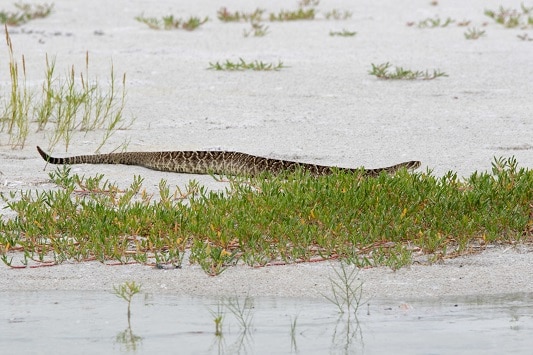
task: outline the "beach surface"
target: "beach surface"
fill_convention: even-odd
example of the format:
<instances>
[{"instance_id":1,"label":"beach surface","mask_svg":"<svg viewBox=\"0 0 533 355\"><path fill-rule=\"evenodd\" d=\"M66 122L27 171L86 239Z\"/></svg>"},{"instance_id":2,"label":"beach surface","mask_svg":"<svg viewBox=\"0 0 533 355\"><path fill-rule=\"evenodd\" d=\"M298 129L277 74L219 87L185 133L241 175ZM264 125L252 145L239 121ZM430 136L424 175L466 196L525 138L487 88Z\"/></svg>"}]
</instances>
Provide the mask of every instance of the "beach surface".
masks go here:
<instances>
[{"instance_id":1,"label":"beach surface","mask_svg":"<svg viewBox=\"0 0 533 355\"><path fill-rule=\"evenodd\" d=\"M268 22L268 34L263 37L244 37L242 32L251 26L246 23L222 23L215 16L222 5L230 10L250 12L263 7L267 13L297 8L297 1L216 1L80 1L56 2L51 16L9 29L16 58L24 56L28 85L38 88L44 79L46 57L55 58L57 73L65 74L74 66L78 72L85 70L86 53L89 53L89 73L106 85L112 67L118 78L126 73L127 99L125 117L135 119L127 128L117 131L100 150L109 153L127 141L127 151L194 150L234 150L262 156L338 166L376 168L410 160L422 160L422 171L429 169L438 177L451 170L464 178L475 171L490 171L494 157L516 157L519 166L533 168L533 41L520 40L517 35L533 37L533 27L507 29L483 14L485 9L498 9L502 1L441 1L434 7L429 0L399 1L321 1L314 21ZM239 294L298 297L319 297L329 291L337 261L256 268L233 266L217 277L209 277L196 265L185 264L182 269L162 270L140 265L108 266L94 262L66 264L50 267L15 269L0 265L0 290L112 290L112 286L130 280L141 282L145 291L214 296ZM359 270L366 297L431 297L533 292L533 249L529 244L491 247L482 252L428 265L416 264L396 271L383 267ZM50 132L31 132L23 148L11 149L6 133L0 133L0 192L54 188L47 175L54 167L46 165L34 148L38 144L47 150ZM166 179L170 185L184 187L191 178L214 190L224 186L209 176L156 172L139 167L78 165L71 171L88 177L98 173L126 188L137 174L143 176L146 189L155 193L160 179ZM449 76L432 80L400 81L380 80L368 74L372 64L388 63L414 70L440 70ZM141 14L150 18L173 14L178 17L207 16L211 19L194 32L154 30L134 19ZM282 71L208 71L210 63L240 60L284 63ZM67 153L60 143L52 152L60 156L93 153L101 141L102 131L75 134ZM445 28L418 28L417 22L434 17L457 20ZM335 21L326 19L324 14L334 9L351 11L351 18ZM486 31L486 36L476 40L466 40L464 34L470 26ZM9 86L7 60L0 68L0 86ZM354 37L330 36L330 31L357 31ZM506 1L506 6L519 9L521 1ZM12 218L14 213L2 208L2 218ZM457 26L460 21L471 21L467 27ZM8 51L5 45L0 58L7 58Z\"/></svg>"}]
</instances>

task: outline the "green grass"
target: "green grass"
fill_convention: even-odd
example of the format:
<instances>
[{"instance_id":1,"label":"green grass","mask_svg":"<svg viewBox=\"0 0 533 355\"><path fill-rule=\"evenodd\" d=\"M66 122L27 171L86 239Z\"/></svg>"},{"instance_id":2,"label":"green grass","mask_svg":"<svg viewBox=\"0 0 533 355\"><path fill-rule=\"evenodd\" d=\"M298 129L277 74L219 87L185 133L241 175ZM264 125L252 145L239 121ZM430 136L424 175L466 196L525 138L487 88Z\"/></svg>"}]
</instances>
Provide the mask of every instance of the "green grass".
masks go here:
<instances>
[{"instance_id":1,"label":"green grass","mask_svg":"<svg viewBox=\"0 0 533 355\"><path fill-rule=\"evenodd\" d=\"M313 20L316 15L316 8L310 8L306 9L300 8L296 10L281 10L277 13L270 13L269 20L273 22L278 21L285 21L308 20Z\"/></svg>"},{"instance_id":2,"label":"green grass","mask_svg":"<svg viewBox=\"0 0 533 355\"><path fill-rule=\"evenodd\" d=\"M185 19L174 17L174 15L170 15L164 16L161 19L153 17L146 17L142 14L134 18L138 21L145 24L152 29L161 30L165 30L182 29L187 31L191 31L195 30L208 21L210 19L207 17L203 18L197 17L192 16L185 20Z\"/></svg>"},{"instance_id":3,"label":"green grass","mask_svg":"<svg viewBox=\"0 0 533 355\"><path fill-rule=\"evenodd\" d=\"M217 17L220 21L225 22L258 22L262 20L262 15L266 11L258 8L252 12L248 12L250 13L236 11L234 12L229 11L226 7L221 7L217 12Z\"/></svg>"},{"instance_id":4,"label":"green grass","mask_svg":"<svg viewBox=\"0 0 533 355\"><path fill-rule=\"evenodd\" d=\"M388 62L377 65L372 63L371 65L372 67L368 74L375 76L380 79L385 80L432 80L441 77L447 77L447 74L438 70L433 70L433 72L426 70L424 71L405 69L401 67L395 67L394 70L389 70L393 66Z\"/></svg>"},{"instance_id":5,"label":"green grass","mask_svg":"<svg viewBox=\"0 0 533 355\"><path fill-rule=\"evenodd\" d=\"M209 63L209 67L207 69L211 70L224 71L242 71L246 70L259 71L278 71L284 68L286 68L280 60L278 63L266 63L258 60L247 62L243 59L239 57L239 61L234 62L234 61L227 60L221 63L222 62Z\"/></svg>"},{"instance_id":6,"label":"green grass","mask_svg":"<svg viewBox=\"0 0 533 355\"><path fill-rule=\"evenodd\" d=\"M383 174L376 178L364 178L360 175L339 172L334 175L314 178L302 172L273 177L230 179L230 187L224 192L209 191L193 182L185 189L172 192L164 180L159 187L160 198L155 199L142 188L142 178L136 177L127 189L103 179L102 175L91 177L72 175L68 169L58 169L49 176L60 188L48 191L28 191L1 195L8 208L16 213L16 218L0 221L0 259L12 268L97 260L103 263L182 264L186 250L190 250L190 262L200 264L208 275L217 275L228 267L240 263L255 267L276 263L291 263L339 258L359 266L385 265L397 269L412 263L412 249L424 253L430 261L470 252L472 246L482 246L492 243L514 243L532 236L533 171L518 167L514 159L501 159L494 162L492 173L475 173L463 181L451 172L439 178L429 173L410 173L402 171L393 176Z\"/></svg>"},{"instance_id":7,"label":"green grass","mask_svg":"<svg viewBox=\"0 0 533 355\"><path fill-rule=\"evenodd\" d=\"M24 55L19 62L14 53L13 44L5 25L10 82L6 89L0 90L0 133L7 134L9 142L12 148L24 147L28 136L34 132L42 134L48 138L48 148L51 149L60 143L64 144L67 150L75 134L98 130L104 131L97 152L116 131L127 126L123 113L126 101L126 75L123 73L121 80L117 78L112 65L108 82L104 86L91 76L89 69L89 53L86 54L84 71L78 73L73 66L65 75L57 75L55 58L50 59L46 56L44 75L45 79L40 85L29 86L30 77L26 69L26 61Z\"/></svg>"},{"instance_id":8,"label":"green grass","mask_svg":"<svg viewBox=\"0 0 533 355\"><path fill-rule=\"evenodd\" d=\"M476 40L482 37L486 36L486 34L484 30L481 30L475 27L471 28L468 28L464 35L467 40Z\"/></svg>"},{"instance_id":9,"label":"green grass","mask_svg":"<svg viewBox=\"0 0 533 355\"><path fill-rule=\"evenodd\" d=\"M44 18L49 16L53 9L53 4L40 4L18 3L13 4L17 10L15 11L0 10L0 24L3 24L11 26L19 26L25 24L31 20L40 18Z\"/></svg>"},{"instance_id":10,"label":"green grass","mask_svg":"<svg viewBox=\"0 0 533 355\"><path fill-rule=\"evenodd\" d=\"M437 16L438 17L431 18L427 18L423 20L416 22L408 22L407 24L408 26L412 26L416 24L417 27L422 29L427 28L442 28L447 27L451 24L455 22L456 21L450 18L449 17L444 20L443 20Z\"/></svg>"}]
</instances>

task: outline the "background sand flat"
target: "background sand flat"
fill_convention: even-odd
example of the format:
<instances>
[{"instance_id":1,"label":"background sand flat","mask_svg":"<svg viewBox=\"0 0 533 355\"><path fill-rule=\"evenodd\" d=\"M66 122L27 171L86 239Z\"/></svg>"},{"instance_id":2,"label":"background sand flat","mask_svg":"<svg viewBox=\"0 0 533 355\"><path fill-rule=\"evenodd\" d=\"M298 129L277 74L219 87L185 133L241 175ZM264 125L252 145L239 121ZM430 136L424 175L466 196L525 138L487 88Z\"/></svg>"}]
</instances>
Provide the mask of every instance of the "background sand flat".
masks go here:
<instances>
[{"instance_id":1,"label":"background sand flat","mask_svg":"<svg viewBox=\"0 0 533 355\"><path fill-rule=\"evenodd\" d=\"M493 156L515 156L521 166L533 167L533 42L519 40L516 35L526 33L533 38L533 29L506 29L482 14L485 9L498 9L502 1L441 1L433 7L428 0L398 1L321 1L317 20L268 24L270 34L261 38L244 38L242 32L250 26L243 23L221 23L215 13L222 5L233 11L296 9L297 2L277 1L112 1L57 1L51 16L10 30L16 55L24 54L30 84L40 85L44 75L45 55L56 58L57 71L64 74L71 65L83 71L86 51L90 52L90 72L102 82L108 81L111 62L117 75L127 72L127 115L137 118L129 129L118 131L101 151L110 151L129 139L128 151L219 149L234 150L259 155L351 167L364 166L371 168L416 159L439 176L452 169L463 176L490 169ZM139 277L147 288L197 294L235 293L235 289L259 294L316 296L329 286L330 264L324 263L253 269L246 267L232 268L217 278L208 278L199 267L186 265L183 270L157 271L141 266L112 267L86 263L31 270L12 270L0 265L0 289L108 289L119 281ZM368 294L388 296L455 294L533 292L533 277L529 271L533 257L527 247L508 249L497 248L481 255L452 260L428 267L418 265L395 272L382 268L361 271ZM34 188L51 188L43 162L33 147L38 144L46 148L48 141L42 134L32 134L23 150L11 150L4 134L0 135L0 192ZM137 167L97 166L75 166L73 172L89 175L104 173L107 178L127 187L135 175L143 175L147 189L155 191L160 179L166 179L173 185L184 186L191 177L212 188L222 187L210 177L156 172ZM373 64L386 62L412 69L440 69L450 76L432 81L381 81L367 74ZM209 16L211 20L196 31L154 31L133 19L140 14L147 16ZM221 72L206 70L210 62L241 59L283 63L289 67L278 72ZM446 28L422 29L405 25L435 16L472 21L471 25L484 29L488 36L475 41L464 40L466 28L453 25ZM102 132L78 135L67 154L91 153L97 148ZM352 18L344 21L326 21L322 14L334 8L353 12ZM0 86L8 85L7 47L1 53ZM329 37L329 31L345 29L359 32L355 37ZM521 1L505 1L505 6L519 9ZM65 154L64 147L56 147L55 154Z\"/></svg>"}]
</instances>

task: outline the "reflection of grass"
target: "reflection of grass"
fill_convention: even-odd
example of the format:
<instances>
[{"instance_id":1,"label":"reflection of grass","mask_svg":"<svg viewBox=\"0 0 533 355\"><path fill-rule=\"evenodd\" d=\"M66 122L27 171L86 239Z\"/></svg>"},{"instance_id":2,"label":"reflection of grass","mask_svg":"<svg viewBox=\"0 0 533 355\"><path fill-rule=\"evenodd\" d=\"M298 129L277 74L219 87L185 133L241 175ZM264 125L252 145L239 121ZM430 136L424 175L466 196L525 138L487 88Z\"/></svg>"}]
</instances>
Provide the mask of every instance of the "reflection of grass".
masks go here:
<instances>
[{"instance_id":1,"label":"reflection of grass","mask_svg":"<svg viewBox=\"0 0 533 355\"><path fill-rule=\"evenodd\" d=\"M194 263L227 267L239 261L254 266L275 262L295 262L334 257L362 266L385 265L395 269L411 264L413 250L427 255L431 261L479 250L489 243L515 243L532 235L533 170L520 169L513 158L495 160L491 173L475 173L463 180L452 172L438 178L428 173L412 173L401 171L392 176L383 174L375 178L365 178L361 174L340 172L317 178L301 172L251 178L230 178L228 190L224 192L210 191L194 182L185 189L172 192L165 180L160 183L157 200L145 191L140 177L136 177L129 187L121 187L98 176L84 177L70 173L69 169L58 169L49 176L60 187L56 190L16 192L0 196L9 209L18 215L13 219L0 219L0 258L5 264L17 267L30 264L45 265L74 261L96 260L107 263L112 260L121 263L137 262L151 265L169 263L180 265L186 249L209 247L209 254L196 253Z\"/></svg>"},{"instance_id":2,"label":"reflection of grass","mask_svg":"<svg viewBox=\"0 0 533 355\"><path fill-rule=\"evenodd\" d=\"M474 27L472 28L468 28L466 32L464 34L465 38L469 40L475 40L485 36L485 31Z\"/></svg>"},{"instance_id":3,"label":"reflection of grass","mask_svg":"<svg viewBox=\"0 0 533 355\"><path fill-rule=\"evenodd\" d=\"M345 29L341 30L343 31L330 31L329 35L332 36L350 37L352 37L356 35L358 33L354 31L349 31Z\"/></svg>"},{"instance_id":4,"label":"reflection of grass","mask_svg":"<svg viewBox=\"0 0 533 355\"><path fill-rule=\"evenodd\" d=\"M18 26L26 23L31 20L40 18L44 18L50 15L53 8L53 4L39 4L19 3L14 4L18 11L12 12L4 10L0 10L0 24L3 24L13 26Z\"/></svg>"}]
</instances>

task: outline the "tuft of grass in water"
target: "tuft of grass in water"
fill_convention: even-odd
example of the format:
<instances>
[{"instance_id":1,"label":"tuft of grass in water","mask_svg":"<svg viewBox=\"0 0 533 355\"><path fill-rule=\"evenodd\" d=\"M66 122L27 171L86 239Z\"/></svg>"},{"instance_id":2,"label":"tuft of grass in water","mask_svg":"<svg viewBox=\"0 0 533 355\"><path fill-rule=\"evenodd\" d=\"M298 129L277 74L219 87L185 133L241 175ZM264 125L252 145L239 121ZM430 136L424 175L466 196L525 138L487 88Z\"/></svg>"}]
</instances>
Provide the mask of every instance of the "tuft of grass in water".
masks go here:
<instances>
[{"instance_id":1,"label":"tuft of grass in water","mask_svg":"<svg viewBox=\"0 0 533 355\"><path fill-rule=\"evenodd\" d=\"M273 63L266 63L258 60L247 62L243 59L239 57L239 61L235 62L228 60L222 63L218 62L213 63L209 62L209 66L207 69L211 70L224 71L241 71L245 70L262 71L278 71L284 68L286 68L280 60L277 64Z\"/></svg>"},{"instance_id":2,"label":"tuft of grass in water","mask_svg":"<svg viewBox=\"0 0 533 355\"><path fill-rule=\"evenodd\" d=\"M405 69L401 67L395 67L394 70L389 70L393 66L388 62L377 65L373 63L371 64L372 68L369 72L369 74L375 76L380 79L387 80L432 80L441 77L447 77L447 74L438 70L434 70L431 72L427 70L423 71L414 71L409 69Z\"/></svg>"},{"instance_id":3,"label":"tuft of grass in water","mask_svg":"<svg viewBox=\"0 0 533 355\"><path fill-rule=\"evenodd\" d=\"M202 18L192 16L187 19L178 18L171 15L164 16L160 19L153 17L146 17L142 14L134 18L139 22L146 24L150 28L158 30L162 30L182 29L188 31L192 31L198 28L202 25L206 23L209 19L208 17Z\"/></svg>"},{"instance_id":4,"label":"tuft of grass in water","mask_svg":"<svg viewBox=\"0 0 533 355\"><path fill-rule=\"evenodd\" d=\"M354 31L349 31L345 29L341 30L343 31L330 31L329 34L331 36L351 37L355 36L358 33Z\"/></svg>"},{"instance_id":5,"label":"tuft of grass in water","mask_svg":"<svg viewBox=\"0 0 533 355\"><path fill-rule=\"evenodd\" d=\"M11 26L19 26L24 24L34 19L44 18L49 16L53 9L53 4L39 4L19 3L15 3L14 5L18 11L13 12L13 11L0 10L0 24L3 24Z\"/></svg>"},{"instance_id":6,"label":"tuft of grass in water","mask_svg":"<svg viewBox=\"0 0 533 355\"><path fill-rule=\"evenodd\" d=\"M127 303L127 315L129 328L131 328L131 302L134 296L141 291L141 285L132 281L130 282L126 282L118 286L113 286L114 294L118 297L124 299Z\"/></svg>"},{"instance_id":7,"label":"tuft of grass in water","mask_svg":"<svg viewBox=\"0 0 533 355\"><path fill-rule=\"evenodd\" d=\"M494 10L486 9L484 12L485 15L491 18L498 24L502 25L507 28L511 28L533 26L533 16L531 15L533 12L533 7L526 7L522 2L520 10L508 8L505 8L501 5L498 10Z\"/></svg>"},{"instance_id":8,"label":"tuft of grass in water","mask_svg":"<svg viewBox=\"0 0 533 355\"><path fill-rule=\"evenodd\" d=\"M32 127L48 136L50 149L63 142L67 150L76 132L86 132L103 129L103 136L97 151L101 148L116 131L126 126L123 112L126 101L126 74L122 75L121 85L117 85L118 79L111 65L110 79L105 89L89 75L89 54L86 52L85 71L78 74L72 66L65 77L56 74L55 59L50 59L46 56L45 78L39 90L32 90L27 83L28 74L26 70L25 57L19 63L15 58L12 42L6 27L6 41L9 54L10 82L8 98L0 103L0 132L7 133L12 148L23 147Z\"/></svg>"},{"instance_id":9,"label":"tuft of grass in water","mask_svg":"<svg viewBox=\"0 0 533 355\"><path fill-rule=\"evenodd\" d=\"M476 251L491 243L512 243L533 237L533 170L519 168L515 158L494 160L492 172L475 173L462 181L453 171L439 178L429 172L411 174L404 170L392 176L383 174L375 178L341 172L317 178L303 172L252 178L231 178L227 190L220 192L210 191L194 182L172 192L164 179L159 185L158 200L142 188L142 178L136 176L129 187L122 188L104 179L102 175L87 177L72 174L68 168L59 168L50 174L50 179L58 185L58 189L43 191L23 191L0 195L7 208L16 213L16 218L0 220L0 260L13 268L28 267L94 260L104 263L181 264L186 250L191 249L192 263L201 264L208 275L217 275L223 269L240 262L255 267L273 264L323 260L338 258L362 267L384 265L395 269L412 264L413 251L423 255L428 262Z\"/></svg>"},{"instance_id":10,"label":"tuft of grass in water","mask_svg":"<svg viewBox=\"0 0 533 355\"><path fill-rule=\"evenodd\" d=\"M236 11L231 13L226 7L221 7L217 12L217 17L220 21L225 22L246 22L251 21L249 22L256 23L262 21L262 16L265 10L257 8L254 12L248 13Z\"/></svg>"},{"instance_id":11,"label":"tuft of grass in water","mask_svg":"<svg viewBox=\"0 0 533 355\"><path fill-rule=\"evenodd\" d=\"M419 28L442 28L446 27L455 22L456 21L451 18L447 18L443 20L437 16L438 17L432 18L427 18L423 20L416 22L409 22L408 21L407 26L411 26L415 25Z\"/></svg>"},{"instance_id":12,"label":"tuft of grass in water","mask_svg":"<svg viewBox=\"0 0 533 355\"><path fill-rule=\"evenodd\" d=\"M477 28L473 27L474 28L468 28L464 35L467 40L476 40L482 37L486 36L486 32Z\"/></svg>"},{"instance_id":13,"label":"tuft of grass in water","mask_svg":"<svg viewBox=\"0 0 533 355\"><path fill-rule=\"evenodd\" d=\"M209 311L213 317L213 321L215 325L215 336L217 337L221 337L223 336L222 327L223 329L224 311L224 305L222 301L217 302L217 308L216 310L212 310L210 309Z\"/></svg>"},{"instance_id":14,"label":"tuft of grass in water","mask_svg":"<svg viewBox=\"0 0 533 355\"><path fill-rule=\"evenodd\" d=\"M339 268L333 268L336 275L336 278L330 278L332 296L322 295L324 297L338 308L340 314L348 313L352 310L355 316L361 303L362 295L362 283L357 280L359 269L355 266L350 269L345 263L341 262Z\"/></svg>"}]
</instances>

